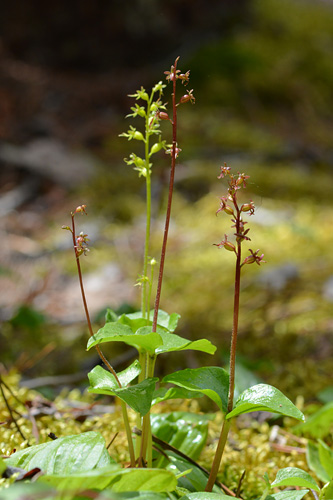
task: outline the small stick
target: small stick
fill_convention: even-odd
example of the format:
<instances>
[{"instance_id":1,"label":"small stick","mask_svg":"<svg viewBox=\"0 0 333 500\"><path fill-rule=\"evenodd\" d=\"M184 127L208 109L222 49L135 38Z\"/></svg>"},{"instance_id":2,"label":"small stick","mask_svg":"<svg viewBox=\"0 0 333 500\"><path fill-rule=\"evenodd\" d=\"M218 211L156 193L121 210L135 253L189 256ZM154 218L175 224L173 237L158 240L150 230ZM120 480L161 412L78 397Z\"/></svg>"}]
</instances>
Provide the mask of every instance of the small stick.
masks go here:
<instances>
[{"instance_id":1,"label":"small stick","mask_svg":"<svg viewBox=\"0 0 333 500\"><path fill-rule=\"evenodd\" d=\"M236 493L236 497L239 497L240 496L241 486L245 476L246 472L246 470L244 470L240 478L237 489Z\"/></svg>"},{"instance_id":2,"label":"small stick","mask_svg":"<svg viewBox=\"0 0 333 500\"><path fill-rule=\"evenodd\" d=\"M5 404L9 412L11 418L15 425L17 429L17 430L24 441L28 441L27 439L23 433L17 421L14 416L12 411L5 394L2 386L3 384L7 388L3 381L1 375L0 378L0 387L1 393L5 402ZM28 446L30 446L29 442L28 442Z\"/></svg>"},{"instance_id":3,"label":"small stick","mask_svg":"<svg viewBox=\"0 0 333 500\"><path fill-rule=\"evenodd\" d=\"M86 299L83 281L81 268L79 259L80 255L76 242L75 229L75 225L74 216L78 211L85 212L85 205L77 208L75 212L71 214L72 222L72 234L73 244L77 267L82 298L87 322L90 336L93 336L93 331ZM135 467L135 455L133 443L127 410L126 403L120 399L120 400L125 428L127 438L130 457L131 467ZM110 372L114 377L120 389L122 387L119 379L115 371L102 352L99 346L96 344L96 350L102 361L103 361Z\"/></svg>"},{"instance_id":4,"label":"small stick","mask_svg":"<svg viewBox=\"0 0 333 500\"><path fill-rule=\"evenodd\" d=\"M114 436L113 436L111 440L107 446L106 449L109 449L118 435L119 433L120 432L116 432Z\"/></svg>"}]
</instances>

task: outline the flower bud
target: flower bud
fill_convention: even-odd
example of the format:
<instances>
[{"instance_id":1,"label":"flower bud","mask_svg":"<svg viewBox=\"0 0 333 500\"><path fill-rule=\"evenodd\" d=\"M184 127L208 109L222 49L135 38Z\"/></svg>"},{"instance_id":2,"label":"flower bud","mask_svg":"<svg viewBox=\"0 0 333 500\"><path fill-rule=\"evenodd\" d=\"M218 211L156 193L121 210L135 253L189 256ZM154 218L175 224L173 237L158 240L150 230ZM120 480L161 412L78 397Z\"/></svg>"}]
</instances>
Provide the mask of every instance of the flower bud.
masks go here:
<instances>
[{"instance_id":1,"label":"flower bud","mask_svg":"<svg viewBox=\"0 0 333 500\"><path fill-rule=\"evenodd\" d=\"M183 103L181 104L188 102L190 99L191 98L190 95L186 94L184 95L180 98L180 103Z\"/></svg>"},{"instance_id":2,"label":"flower bud","mask_svg":"<svg viewBox=\"0 0 333 500\"><path fill-rule=\"evenodd\" d=\"M157 113L157 116L162 120L168 120L170 119L168 113L161 111Z\"/></svg>"},{"instance_id":3,"label":"flower bud","mask_svg":"<svg viewBox=\"0 0 333 500\"><path fill-rule=\"evenodd\" d=\"M223 208L223 211L229 215L234 215L234 212L231 206L227 205Z\"/></svg>"},{"instance_id":4,"label":"flower bud","mask_svg":"<svg viewBox=\"0 0 333 500\"><path fill-rule=\"evenodd\" d=\"M150 151L150 155L154 154L158 152L163 148L163 144L160 142L156 143L152 146L152 147Z\"/></svg>"},{"instance_id":5,"label":"flower bud","mask_svg":"<svg viewBox=\"0 0 333 500\"><path fill-rule=\"evenodd\" d=\"M254 255L249 255L251 256L248 256L244 259L243 264L243 265L247 264L251 264L257 261L256 260L256 259Z\"/></svg>"},{"instance_id":6,"label":"flower bud","mask_svg":"<svg viewBox=\"0 0 333 500\"><path fill-rule=\"evenodd\" d=\"M242 212L246 212L250 211L253 212L255 207L253 203L254 202L249 202L251 203L246 203L241 206L241 210Z\"/></svg>"},{"instance_id":7,"label":"flower bud","mask_svg":"<svg viewBox=\"0 0 333 500\"><path fill-rule=\"evenodd\" d=\"M223 245L226 250L235 252L236 250L235 245L228 241L225 241Z\"/></svg>"},{"instance_id":8,"label":"flower bud","mask_svg":"<svg viewBox=\"0 0 333 500\"><path fill-rule=\"evenodd\" d=\"M84 205L81 205L79 206L75 209L74 214L79 213L86 213L86 205L82 204Z\"/></svg>"},{"instance_id":9,"label":"flower bud","mask_svg":"<svg viewBox=\"0 0 333 500\"><path fill-rule=\"evenodd\" d=\"M144 141L144 138L142 133L138 131L135 131L133 134L133 139L140 140Z\"/></svg>"}]
</instances>

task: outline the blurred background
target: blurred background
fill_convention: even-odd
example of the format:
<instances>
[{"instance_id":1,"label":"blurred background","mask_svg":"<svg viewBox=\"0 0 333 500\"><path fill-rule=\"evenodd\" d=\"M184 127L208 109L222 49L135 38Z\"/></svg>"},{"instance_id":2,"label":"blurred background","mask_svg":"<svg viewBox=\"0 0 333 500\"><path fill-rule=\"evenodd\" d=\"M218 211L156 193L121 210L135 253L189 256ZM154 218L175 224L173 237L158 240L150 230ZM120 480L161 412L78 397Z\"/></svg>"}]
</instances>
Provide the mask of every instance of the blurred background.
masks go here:
<instances>
[{"instance_id":1,"label":"blurred background","mask_svg":"<svg viewBox=\"0 0 333 500\"><path fill-rule=\"evenodd\" d=\"M140 304L139 288L134 286L141 271L144 237L145 185L123 160L133 151L140 155L140 145L119 137L133 122L125 118L134 102L127 96L142 86L149 90L180 55L179 69L192 72L189 87L194 89L196 104L179 107L179 144L182 149L177 168L174 204L161 304L164 310L182 315L178 334L191 339L208 338L219 346L214 358L192 354L165 357L156 369L162 374L173 368L227 363L232 319L234 256L212 245L231 233L229 217L215 214L228 185L217 177L222 163L251 176L243 200L253 200L258 210L250 220L252 249L260 248L267 262L264 266L249 266L243 271L238 359L246 379L261 380L277 386L291 398L301 396L310 401L332 384L333 276L332 233L333 126L332 111L333 63L333 2L326 0L136 0L78 0L53 2L12 0L3 5L0 20L0 317L1 371L17 370L31 387L55 387L78 382L87 385L86 374L98 360L85 350L88 334L85 322L70 234L60 228L70 223L70 212L84 202L89 215L77 219L78 229L89 234L91 252L82 261L87 298L96 331L102 324L107 306L119 312L137 310ZM151 256L159 260L170 158L160 153L153 166L153 219ZM118 368L123 368L132 354L119 344L105 350ZM170 142L171 128L163 124L163 136ZM170 88L165 88L165 102L170 101Z\"/></svg>"}]
</instances>

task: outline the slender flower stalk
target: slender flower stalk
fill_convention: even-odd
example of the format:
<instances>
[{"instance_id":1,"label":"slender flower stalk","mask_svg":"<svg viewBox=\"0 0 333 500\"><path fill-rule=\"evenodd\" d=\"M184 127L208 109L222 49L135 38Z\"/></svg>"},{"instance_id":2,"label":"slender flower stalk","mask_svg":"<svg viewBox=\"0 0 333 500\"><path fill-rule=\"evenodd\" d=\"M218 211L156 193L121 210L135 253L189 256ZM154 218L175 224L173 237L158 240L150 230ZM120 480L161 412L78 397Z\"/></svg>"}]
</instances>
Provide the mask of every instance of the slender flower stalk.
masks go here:
<instances>
[{"instance_id":1,"label":"slender flower stalk","mask_svg":"<svg viewBox=\"0 0 333 500\"><path fill-rule=\"evenodd\" d=\"M246 180L250 177L240 173L236 176L230 173L230 168L225 165L221 169L221 174L218 178L229 177L228 197L221 197L220 207L216 213L223 212L232 217L233 227L235 231L234 235L236 240L235 244L229 241L227 236L216 246L234 252L236 256L234 296L233 317L229 365L229 387L228 394L227 413L232 412L234 401L235 379L236 353L239 317L240 295L241 267L246 264L257 263L259 266L263 261L263 255L258 255L259 249L255 252L249 250L251 254L242 261L242 242L251 240L247 235L250 229L245 229L246 222L242 220L242 212L248 212L251 216L254 212L254 206L253 202L247 203L240 206L237 199L238 190L242 187L246 188ZM224 418L222 427L210 474L205 491L211 492L216 480L231 423L229 419Z\"/></svg>"},{"instance_id":2,"label":"slender flower stalk","mask_svg":"<svg viewBox=\"0 0 333 500\"><path fill-rule=\"evenodd\" d=\"M82 233L78 236L76 236L75 224L75 220L74 220L76 213L86 213L86 205L81 205L71 214L72 224L72 229L65 225L64 229L70 230L72 234L73 244L79 279L81 294L90 336L93 336L93 331L84 288L80 260L80 256L87 253L89 250L87 246L89 239ZM135 456L133 443L127 409L125 402L120 400L127 439L129 450L131 467L135 467ZM108 361L98 345L97 344L96 349L99 356L110 372L114 377L120 389L122 387L116 372L112 366Z\"/></svg>"},{"instance_id":3,"label":"slender flower stalk","mask_svg":"<svg viewBox=\"0 0 333 500\"><path fill-rule=\"evenodd\" d=\"M164 231L160 262L156 295L154 307L154 313L152 327L152 331L156 333L157 327L158 315L161 293L167 244L171 214L172 202L174 183L176 160L180 152L177 142L177 111L178 105L188 102L194 103L195 99L193 95L193 90L186 93L177 104L176 97L176 86L178 78L185 86L189 80L189 72L182 74L177 68L179 57L177 57L170 71L165 72L166 79L173 83L172 102L172 121L169 117L168 112L161 110L157 111L158 118L162 120L167 120L171 122L172 126L172 141L171 148L165 151L171 155L171 164L169 186L168 198ZM143 418L139 464L144 465L148 448L148 465L151 465L151 458L152 454L151 443L150 411ZM156 357L151 358L146 352L145 363L146 377L154 377L154 367Z\"/></svg>"},{"instance_id":4,"label":"slender flower stalk","mask_svg":"<svg viewBox=\"0 0 333 500\"><path fill-rule=\"evenodd\" d=\"M157 289L154 310L154 315L153 320L152 331L156 333L158 315L161 293L164 269L166 251L168 236L170 222L172 201L173 194L174 180L176 161L179 151L177 147L177 115L176 92L176 83L179 70L177 72L177 64L180 57L177 57L173 66L172 67L170 72L167 72L167 79L173 82L172 105L173 114L172 125L172 139L171 160L171 165L169 185L169 189L165 224L163 240L161 253Z\"/></svg>"}]
</instances>

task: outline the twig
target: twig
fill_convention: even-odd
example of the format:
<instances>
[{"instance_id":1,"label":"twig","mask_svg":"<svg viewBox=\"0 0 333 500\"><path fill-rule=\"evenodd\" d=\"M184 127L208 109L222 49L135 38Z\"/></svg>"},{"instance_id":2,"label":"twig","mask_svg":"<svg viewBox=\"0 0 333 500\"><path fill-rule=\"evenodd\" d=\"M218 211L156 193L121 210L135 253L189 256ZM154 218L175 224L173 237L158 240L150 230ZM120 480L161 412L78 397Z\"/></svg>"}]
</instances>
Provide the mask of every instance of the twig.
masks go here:
<instances>
[{"instance_id":1,"label":"twig","mask_svg":"<svg viewBox=\"0 0 333 500\"><path fill-rule=\"evenodd\" d=\"M303 448L290 446L277 443L271 443L270 446L277 451L280 451L286 453L291 453L295 452L301 454L305 454L307 449Z\"/></svg>"},{"instance_id":2,"label":"twig","mask_svg":"<svg viewBox=\"0 0 333 500\"><path fill-rule=\"evenodd\" d=\"M109 443L106 448L108 450L111 446L116 438L118 436L119 432L116 432L115 435L114 435Z\"/></svg>"},{"instance_id":3,"label":"twig","mask_svg":"<svg viewBox=\"0 0 333 500\"><path fill-rule=\"evenodd\" d=\"M6 384L3 381L1 375L0 377L0 387L1 393L3 397L5 404L9 412L11 418L15 425L17 429L17 430L24 441L28 441L27 439L23 433L17 421L14 416L12 411L5 394L2 386L4 385L7 388ZM28 442L28 446L30 446L29 442Z\"/></svg>"},{"instance_id":4,"label":"twig","mask_svg":"<svg viewBox=\"0 0 333 500\"><path fill-rule=\"evenodd\" d=\"M242 482L243 482L246 472L246 470L244 470L240 478L237 489L236 493L236 497L239 497L240 495Z\"/></svg>"}]
</instances>

